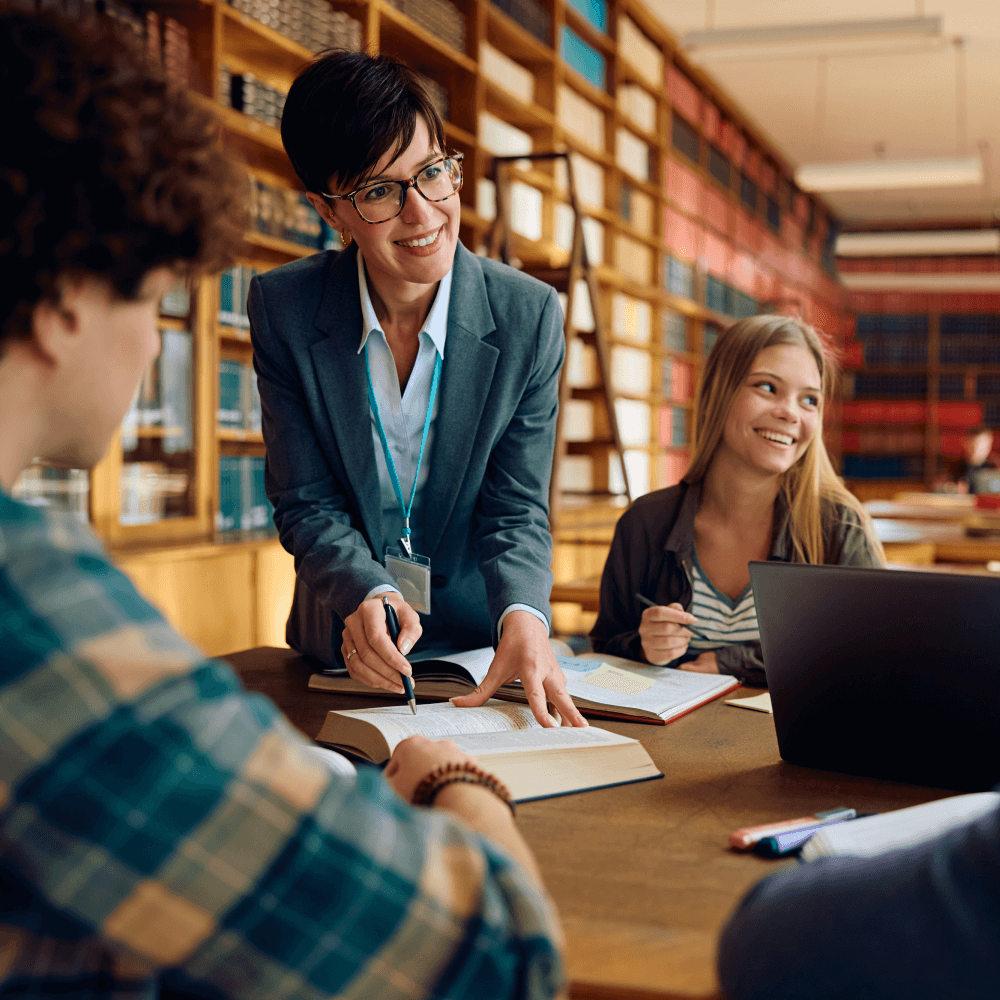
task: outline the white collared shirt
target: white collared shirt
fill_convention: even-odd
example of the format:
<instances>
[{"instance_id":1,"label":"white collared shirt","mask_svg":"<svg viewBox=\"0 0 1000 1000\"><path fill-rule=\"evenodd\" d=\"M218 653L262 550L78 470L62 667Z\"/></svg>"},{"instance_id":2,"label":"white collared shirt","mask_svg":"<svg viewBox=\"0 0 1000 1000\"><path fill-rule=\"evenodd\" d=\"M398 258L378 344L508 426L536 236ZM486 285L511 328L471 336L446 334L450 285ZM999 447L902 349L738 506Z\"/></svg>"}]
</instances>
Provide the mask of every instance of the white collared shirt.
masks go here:
<instances>
[{"instance_id":1,"label":"white collared shirt","mask_svg":"<svg viewBox=\"0 0 1000 1000\"><path fill-rule=\"evenodd\" d=\"M357 260L363 327L358 353L367 350L373 389L378 408L378 418L370 408L370 417L380 489L380 500L385 538L394 539L402 534L403 514L392 483L378 430L379 416L390 449L405 504L409 503L429 399L435 361L440 354L443 364L452 281L452 269L441 279L433 302L419 334L418 354L405 389L401 392L395 362L371 300L362 254L359 249ZM410 516L412 549L415 553L426 555L422 546L422 499L432 459L436 420L441 398L439 392L435 400ZM527 605L514 604L505 609L498 624L498 635L502 630L503 619L513 610L527 610L549 626L543 614ZM385 583L374 588L366 595L365 600L397 589ZM381 561L383 553L375 553Z\"/></svg>"}]
</instances>

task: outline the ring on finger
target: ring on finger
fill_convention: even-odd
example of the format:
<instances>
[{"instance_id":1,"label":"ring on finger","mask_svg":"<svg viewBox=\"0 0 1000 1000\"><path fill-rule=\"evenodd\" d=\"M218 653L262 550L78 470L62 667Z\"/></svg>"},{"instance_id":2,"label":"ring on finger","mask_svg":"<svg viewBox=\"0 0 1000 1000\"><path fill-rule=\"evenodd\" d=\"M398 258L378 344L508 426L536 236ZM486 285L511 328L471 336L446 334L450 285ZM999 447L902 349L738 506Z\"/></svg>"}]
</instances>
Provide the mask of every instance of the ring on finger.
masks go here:
<instances>
[{"instance_id":1,"label":"ring on finger","mask_svg":"<svg viewBox=\"0 0 1000 1000\"><path fill-rule=\"evenodd\" d=\"M356 654L358 649L354 648L350 653L348 653L346 657L345 662L349 662L352 656Z\"/></svg>"}]
</instances>

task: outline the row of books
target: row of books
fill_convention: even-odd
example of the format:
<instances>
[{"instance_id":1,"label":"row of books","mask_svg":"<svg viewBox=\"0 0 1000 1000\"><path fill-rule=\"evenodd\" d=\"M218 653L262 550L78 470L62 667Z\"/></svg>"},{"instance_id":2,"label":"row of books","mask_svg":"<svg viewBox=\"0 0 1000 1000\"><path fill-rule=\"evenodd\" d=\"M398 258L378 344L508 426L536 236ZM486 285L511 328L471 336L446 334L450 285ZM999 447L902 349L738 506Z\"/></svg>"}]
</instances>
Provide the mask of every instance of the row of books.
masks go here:
<instances>
[{"instance_id":1,"label":"row of books","mask_svg":"<svg viewBox=\"0 0 1000 1000\"><path fill-rule=\"evenodd\" d=\"M261 233L283 239L310 248L322 248L325 241L324 223L316 209L310 204L305 194L288 188L268 184L256 178L250 178L249 216L252 228Z\"/></svg>"},{"instance_id":2,"label":"row of books","mask_svg":"<svg viewBox=\"0 0 1000 1000\"><path fill-rule=\"evenodd\" d=\"M922 400L873 400L867 401L847 400L842 404L841 419L843 424L918 424L927 422L930 415L930 404ZM970 428L982 423L984 416L982 403L971 401L941 401L936 405L937 425L954 428Z\"/></svg>"},{"instance_id":3,"label":"row of books","mask_svg":"<svg viewBox=\"0 0 1000 1000\"><path fill-rule=\"evenodd\" d=\"M862 341L864 362L868 364L915 364L925 365L928 359L928 343L926 337L895 335L891 336L871 336Z\"/></svg>"},{"instance_id":4,"label":"row of books","mask_svg":"<svg viewBox=\"0 0 1000 1000\"><path fill-rule=\"evenodd\" d=\"M686 408L673 406L662 406L659 412L659 443L661 447L682 447L688 445L690 441L690 431L689 426L690 414Z\"/></svg>"},{"instance_id":5,"label":"row of books","mask_svg":"<svg viewBox=\"0 0 1000 1000\"><path fill-rule=\"evenodd\" d=\"M143 432L154 428L163 454L177 454L191 451L193 444L193 419L192 334L188 331L167 328L160 331L161 341L160 353L144 375L123 421L121 447L126 455L138 447L140 438L146 436Z\"/></svg>"},{"instance_id":6,"label":"row of books","mask_svg":"<svg viewBox=\"0 0 1000 1000\"><path fill-rule=\"evenodd\" d=\"M229 360L224 360L219 363L219 399L217 413L217 426L223 429L238 429L261 433L261 403L256 375L251 365Z\"/></svg>"},{"instance_id":7,"label":"row of books","mask_svg":"<svg viewBox=\"0 0 1000 1000\"><path fill-rule=\"evenodd\" d=\"M346 49L353 51L361 51L361 24L341 11L333 10L325 0L227 0L235 9L269 27L307 49L316 53L328 48Z\"/></svg>"},{"instance_id":8,"label":"row of books","mask_svg":"<svg viewBox=\"0 0 1000 1000\"><path fill-rule=\"evenodd\" d=\"M219 99L222 104L275 128L279 127L282 113L287 94L264 83L252 73L233 73L227 65L221 64L219 72Z\"/></svg>"},{"instance_id":9,"label":"row of books","mask_svg":"<svg viewBox=\"0 0 1000 1000\"><path fill-rule=\"evenodd\" d=\"M549 44L550 38L550 16L547 10L536 0L491 0L494 6L501 10L532 35L545 44Z\"/></svg>"},{"instance_id":10,"label":"row of books","mask_svg":"<svg viewBox=\"0 0 1000 1000\"><path fill-rule=\"evenodd\" d=\"M560 44L560 54L563 60L595 87L601 90L606 89L606 61L603 54L585 41L573 30L564 25L562 29Z\"/></svg>"},{"instance_id":11,"label":"row of books","mask_svg":"<svg viewBox=\"0 0 1000 1000\"><path fill-rule=\"evenodd\" d=\"M461 52L465 52L466 24L465 16L457 6L448 0L389 0L392 6L410 18L434 36Z\"/></svg>"},{"instance_id":12,"label":"row of books","mask_svg":"<svg viewBox=\"0 0 1000 1000\"><path fill-rule=\"evenodd\" d=\"M191 513L191 507L187 501L192 480L190 472L182 468L175 468L162 461L127 461L122 463L119 481L119 520L122 525L132 526L155 523L168 517Z\"/></svg>"},{"instance_id":13,"label":"row of books","mask_svg":"<svg viewBox=\"0 0 1000 1000\"><path fill-rule=\"evenodd\" d=\"M670 294L687 299L694 299L694 269L692 265L672 256L664 254L661 258L660 268L661 287Z\"/></svg>"},{"instance_id":14,"label":"row of books","mask_svg":"<svg viewBox=\"0 0 1000 1000\"><path fill-rule=\"evenodd\" d=\"M274 509L266 494L264 482L265 457L229 456L222 455L219 460L219 498L216 516L216 530L221 533L248 531L273 530L273 517Z\"/></svg>"},{"instance_id":15,"label":"row of books","mask_svg":"<svg viewBox=\"0 0 1000 1000\"><path fill-rule=\"evenodd\" d=\"M843 455L842 474L845 478L864 479L922 479L924 472L924 461L922 456Z\"/></svg>"},{"instance_id":16,"label":"row of books","mask_svg":"<svg viewBox=\"0 0 1000 1000\"><path fill-rule=\"evenodd\" d=\"M918 429L898 429L878 427L849 431L842 431L841 446L844 453L855 453L884 455L899 454L913 455L923 453L925 442L925 433Z\"/></svg>"},{"instance_id":17,"label":"row of books","mask_svg":"<svg viewBox=\"0 0 1000 1000\"><path fill-rule=\"evenodd\" d=\"M757 300L751 296L730 286L713 275L709 274L705 278L705 304L707 308L735 319L740 319L757 315L759 308Z\"/></svg>"},{"instance_id":18,"label":"row of books","mask_svg":"<svg viewBox=\"0 0 1000 1000\"><path fill-rule=\"evenodd\" d=\"M678 401L693 399L695 388L695 368L690 363L670 358L664 358L662 362L662 389L663 395Z\"/></svg>"},{"instance_id":19,"label":"row of books","mask_svg":"<svg viewBox=\"0 0 1000 1000\"><path fill-rule=\"evenodd\" d=\"M844 397L850 399L893 397L900 398L922 398L927 396L927 374L893 374L858 372L853 374L846 374L844 378Z\"/></svg>"},{"instance_id":20,"label":"row of books","mask_svg":"<svg viewBox=\"0 0 1000 1000\"><path fill-rule=\"evenodd\" d=\"M223 271L220 275L220 304L217 322L224 325L244 329L250 328L246 305L250 281L258 273L256 269L238 265Z\"/></svg>"},{"instance_id":21,"label":"row of books","mask_svg":"<svg viewBox=\"0 0 1000 1000\"><path fill-rule=\"evenodd\" d=\"M189 30L174 18L141 8L141 13L128 4L113 0L40 0L38 7L44 10L53 10L71 19L81 20L94 15L107 17L128 29L144 47L151 60L164 68L167 75L173 82L181 86L189 86L191 62ZM36 9L33 0L27 0L21 5L28 9Z\"/></svg>"},{"instance_id":22,"label":"row of books","mask_svg":"<svg viewBox=\"0 0 1000 1000\"><path fill-rule=\"evenodd\" d=\"M39 464L33 464L22 471L12 487L12 496L24 503L72 514L83 523L87 523L89 515L89 471L82 469L57 468Z\"/></svg>"},{"instance_id":23,"label":"row of books","mask_svg":"<svg viewBox=\"0 0 1000 1000\"><path fill-rule=\"evenodd\" d=\"M996 365L1000 364L1000 337L996 334L973 334L969 335L954 335L946 337L942 336L940 342L939 359L942 364L979 364Z\"/></svg>"},{"instance_id":24,"label":"row of books","mask_svg":"<svg viewBox=\"0 0 1000 1000\"><path fill-rule=\"evenodd\" d=\"M924 314L858 313L855 318L856 336L862 340L872 337L906 336L927 338L929 326L928 316Z\"/></svg>"},{"instance_id":25,"label":"row of books","mask_svg":"<svg viewBox=\"0 0 1000 1000\"><path fill-rule=\"evenodd\" d=\"M661 344L666 349L681 352L689 352L688 329L687 318L683 314L662 310L661 315Z\"/></svg>"}]
</instances>

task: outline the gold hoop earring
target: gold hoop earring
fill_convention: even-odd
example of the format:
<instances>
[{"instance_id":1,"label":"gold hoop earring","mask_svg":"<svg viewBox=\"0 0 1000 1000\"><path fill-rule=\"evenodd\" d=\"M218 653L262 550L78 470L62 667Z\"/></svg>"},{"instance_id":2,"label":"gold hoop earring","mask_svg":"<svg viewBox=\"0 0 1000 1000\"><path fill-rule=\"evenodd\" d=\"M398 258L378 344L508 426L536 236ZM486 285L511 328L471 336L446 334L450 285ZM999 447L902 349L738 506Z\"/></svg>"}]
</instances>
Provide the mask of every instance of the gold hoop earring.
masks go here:
<instances>
[{"instance_id":1,"label":"gold hoop earring","mask_svg":"<svg viewBox=\"0 0 1000 1000\"><path fill-rule=\"evenodd\" d=\"M350 232L346 230L340 232L340 234L344 249L345 248L349 247L352 242L352 236Z\"/></svg>"}]
</instances>

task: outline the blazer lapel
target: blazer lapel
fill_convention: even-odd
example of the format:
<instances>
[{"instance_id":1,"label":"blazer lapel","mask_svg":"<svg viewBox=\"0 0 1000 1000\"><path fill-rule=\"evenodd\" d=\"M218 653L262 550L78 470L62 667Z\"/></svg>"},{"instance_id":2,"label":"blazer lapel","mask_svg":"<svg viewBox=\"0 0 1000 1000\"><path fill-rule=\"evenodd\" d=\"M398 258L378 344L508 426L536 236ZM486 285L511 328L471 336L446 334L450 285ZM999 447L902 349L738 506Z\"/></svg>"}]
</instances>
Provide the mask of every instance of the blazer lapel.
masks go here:
<instances>
[{"instance_id":1,"label":"blazer lapel","mask_svg":"<svg viewBox=\"0 0 1000 1000\"><path fill-rule=\"evenodd\" d=\"M364 355L357 352L362 330L362 319L357 274L356 247L336 256L314 320L315 326L328 335L310 348L318 384L354 499L376 558L381 558L383 535L380 500L381 494L374 451L368 403Z\"/></svg>"},{"instance_id":2,"label":"blazer lapel","mask_svg":"<svg viewBox=\"0 0 1000 1000\"><path fill-rule=\"evenodd\" d=\"M499 350L482 339L495 329L482 272L476 257L459 243L456 250L440 389L440 404L435 424L435 436L427 482L423 492L425 554L432 557L440 542L464 479L479 428L481 416L490 391Z\"/></svg>"}]
</instances>

